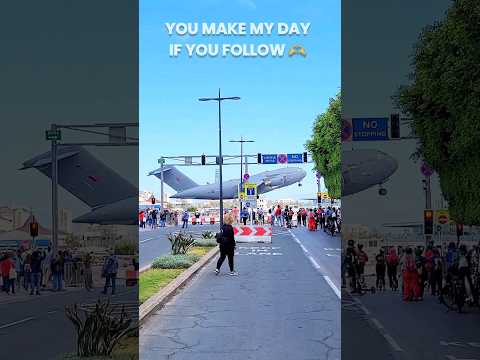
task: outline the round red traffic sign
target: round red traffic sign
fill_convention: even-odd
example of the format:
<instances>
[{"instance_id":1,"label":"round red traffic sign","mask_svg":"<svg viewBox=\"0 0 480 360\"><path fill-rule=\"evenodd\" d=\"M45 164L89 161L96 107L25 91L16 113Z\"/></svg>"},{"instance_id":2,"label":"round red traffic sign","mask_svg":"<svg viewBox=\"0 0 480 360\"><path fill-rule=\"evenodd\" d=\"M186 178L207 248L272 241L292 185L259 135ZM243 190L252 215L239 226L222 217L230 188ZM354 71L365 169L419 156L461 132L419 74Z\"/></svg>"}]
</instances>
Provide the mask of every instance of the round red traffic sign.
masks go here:
<instances>
[{"instance_id":1,"label":"round red traffic sign","mask_svg":"<svg viewBox=\"0 0 480 360\"><path fill-rule=\"evenodd\" d=\"M288 162L288 158L286 154L279 154L278 157L278 161L279 163L284 164Z\"/></svg>"},{"instance_id":2,"label":"round red traffic sign","mask_svg":"<svg viewBox=\"0 0 480 360\"><path fill-rule=\"evenodd\" d=\"M441 224L446 224L448 221L448 216L444 215L440 215L438 218L438 222Z\"/></svg>"},{"instance_id":3,"label":"round red traffic sign","mask_svg":"<svg viewBox=\"0 0 480 360\"><path fill-rule=\"evenodd\" d=\"M251 176L247 173L246 172L243 176L244 181L248 181L250 177Z\"/></svg>"},{"instance_id":4,"label":"round red traffic sign","mask_svg":"<svg viewBox=\"0 0 480 360\"><path fill-rule=\"evenodd\" d=\"M420 169L422 174L427 177L431 176L433 174L433 170L426 162L422 163L422 164Z\"/></svg>"},{"instance_id":5,"label":"round red traffic sign","mask_svg":"<svg viewBox=\"0 0 480 360\"><path fill-rule=\"evenodd\" d=\"M350 122L350 121L343 119L342 122L341 141L350 141L352 138L352 126Z\"/></svg>"}]
</instances>

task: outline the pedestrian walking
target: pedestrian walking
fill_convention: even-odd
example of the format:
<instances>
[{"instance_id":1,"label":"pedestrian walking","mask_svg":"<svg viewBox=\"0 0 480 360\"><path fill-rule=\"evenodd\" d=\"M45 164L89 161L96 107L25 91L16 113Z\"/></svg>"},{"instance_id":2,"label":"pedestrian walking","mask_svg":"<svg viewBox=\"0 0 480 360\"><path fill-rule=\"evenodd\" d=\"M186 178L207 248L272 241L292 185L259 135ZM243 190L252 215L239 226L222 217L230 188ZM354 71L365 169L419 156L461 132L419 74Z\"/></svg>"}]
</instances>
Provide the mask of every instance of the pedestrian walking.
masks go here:
<instances>
[{"instance_id":1,"label":"pedestrian walking","mask_svg":"<svg viewBox=\"0 0 480 360\"><path fill-rule=\"evenodd\" d=\"M248 225L247 224L247 221L249 217L249 213L246 207L245 206L242 210L240 215L244 226Z\"/></svg>"},{"instance_id":2,"label":"pedestrian walking","mask_svg":"<svg viewBox=\"0 0 480 360\"><path fill-rule=\"evenodd\" d=\"M182 230L183 228L187 229L188 227L189 215L188 211L185 210L182 216L182 220L183 224L182 225Z\"/></svg>"},{"instance_id":3,"label":"pedestrian walking","mask_svg":"<svg viewBox=\"0 0 480 360\"><path fill-rule=\"evenodd\" d=\"M378 255L377 253L375 260L376 260L376 286L377 290L381 290L385 291L385 283L386 265L386 261L383 248L382 250L381 248Z\"/></svg>"},{"instance_id":4,"label":"pedestrian walking","mask_svg":"<svg viewBox=\"0 0 480 360\"><path fill-rule=\"evenodd\" d=\"M412 250L409 246L405 251L402 273L403 275L403 301L409 301L416 300L419 292L418 287L418 275L417 268L414 255Z\"/></svg>"},{"instance_id":5,"label":"pedestrian walking","mask_svg":"<svg viewBox=\"0 0 480 360\"><path fill-rule=\"evenodd\" d=\"M105 279L104 289L102 293L106 295L108 291L107 292L108 286L112 288L111 294L114 295L116 288L116 280L118 269L118 261L113 249L111 250L109 256L105 260L102 271L102 275Z\"/></svg>"},{"instance_id":6,"label":"pedestrian walking","mask_svg":"<svg viewBox=\"0 0 480 360\"><path fill-rule=\"evenodd\" d=\"M224 219L224 224L221 230L216 237L220 247L220 256L217 262L217 265L215 270L215 274L218 275L225 258L228 258L228 262L230 271L230 275L234 276L238 275L234 268L234 255L236 244L234 237L234 232L232 224L235 220L231 214L227 214Z\"/></svg>"},{"instance_id":7,"label":"pedestrian walking","mask_svg":"<svg viewBox=\"0 0 480 360\"><path fill-rule=\"evenodd\" d=\"M63 287L63 279L65 259L63 254L62 251L58 251L58 252L52 259L51 264L51 268L53 283L53 291L62 291Z\"/></svg>"},{"instance_id":8,"label":"pedestrian walking","mask_svg":"<svg viewBox=\"0 0 480 360\"><path fill-rule=\"evenodd\" d=\"M86 290L90 292L91 291L93 290L93 277L92 268L93 256L93 252L91 252L86 254L83 260L84 281Z\"/></svg>"},{"instance_id":9,"label":"pedestrian walking","mask_svg":"<svg viewBox=\"0 0 480 360\"><path fill-rule=\"evenodd\" d=\"M398 288L398 286L397 271L399 263L399 259L396 251L394 247L390 247L389 253L386 258L387 269L387 273L389 281L389 285L391 290L396 291Z\"/></svg>"},{"instance_id":10,"label":"pedestrian walking","mask_svg":"<svg viewBox=\"0 0 480 360\"><path fill-rule=\"evenodd\" d=\"M30 266L31 268L31 284L30 295L37 294L35 295L40 295L40 279L42 272L42 256L39 250L34 250L32 253Z\"/></svg>"}]
</instances>

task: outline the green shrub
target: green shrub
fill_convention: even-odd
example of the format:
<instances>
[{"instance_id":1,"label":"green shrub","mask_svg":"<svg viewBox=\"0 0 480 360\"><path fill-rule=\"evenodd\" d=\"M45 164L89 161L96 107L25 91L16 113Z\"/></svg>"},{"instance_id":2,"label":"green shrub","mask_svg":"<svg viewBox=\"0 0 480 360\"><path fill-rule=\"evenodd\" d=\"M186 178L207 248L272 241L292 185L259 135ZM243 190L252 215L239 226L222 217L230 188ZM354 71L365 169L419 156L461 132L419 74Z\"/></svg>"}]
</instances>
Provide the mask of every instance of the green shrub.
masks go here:
<instances>
[{"instance_id":1,"label":"green shrub","mask_svg":"<svg viewBox=\"0 0 480 360\"><path fill-rule=\"evenodd\" d=\"M213 247L217 245L217 243L215 239L213 238L204 238L200 239L196 239L194 243L194 246L209 247Z\"/></svg>"},{"instance_id":2,"label":"green shrub","mask_svg":"<svg viewBox=\"0 0 480 360\"><path fill-rule=\"evenodd\" d=\"M128 242L122 242L115 245L115 254L118 255L134 255L137 248L137 247L134 243Z\"/></svg>"},{"instance_id":3,"label":"green shrub","mask_svg":"<svg viewBox=\"0 0 480 360\"><path fill-rule=\"evenodd\" d=\"M168 235L168 238L171 243L171 255L179 255L186 254L193 245L195 241L192 235L182 232L177 233L172 233Z\"/></svg>"},{"instance_id":4,"label":"green shrub","mask_svg":"<svg viewBox=\"0 0 480 360\"><path fill-rule=\"evenodd\" d=\"M90 312L86 312L80 309L76 303L72 306L66 307L66 316L72 322L76 329L77 335L77 350L76 355L79 357L97 357L99 358L111 356L114 348L117 344L131 332L136 330L136 327L132 325L132 320L122 308L118 317L113 314L114 309L109 301L103 302L99 300L96 305L94 310Z\"/></svg>"},{"instance_id":5,"label":"green shrub","mask_svg":"<svg viewBox=\"0 0 480 360\"><path fill-rule=\"evenodd\" d=\"M157 258L153 261L152 266L153 269L180 269L184 268L184 269L188 268L200 259L200 256L192 254L187 255L183 254L179 254L177 255L165 255Z\"/></svg>"},{"instance_id":6,"label":"green shrub","mask_svg":"<svg viewBox=\"0 0 480 360\"><path fill-rule=\"evenodd\" d=\"M205 239L211 239L215 238L215 233L214 233L210 231L204 231L202 234L202 238Z\"/></svg>"}]
</instances>

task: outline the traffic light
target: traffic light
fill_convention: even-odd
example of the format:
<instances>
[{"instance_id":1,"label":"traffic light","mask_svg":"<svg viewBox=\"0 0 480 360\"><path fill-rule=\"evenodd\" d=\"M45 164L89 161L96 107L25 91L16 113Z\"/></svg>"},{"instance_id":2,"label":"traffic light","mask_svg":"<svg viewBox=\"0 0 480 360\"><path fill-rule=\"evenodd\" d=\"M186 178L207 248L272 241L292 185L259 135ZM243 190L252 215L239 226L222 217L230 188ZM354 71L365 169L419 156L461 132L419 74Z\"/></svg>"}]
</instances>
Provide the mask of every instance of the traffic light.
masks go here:
<instances>
[{"instance_id":1,"label":"traffic light","mask_svg":"<svg viewBox=\"0 0 480 360\"><path fill-rule=\"evenodd\" d=\"M400 137L400 118L399 114L391 114L390 116L391 136L392 139L399 139Z\"/></svg>"},{"instance_id":2,"label":"traffic light","mask_svg":"<svg viewBox=\"0 0 480 360\"><path fill-rule=\"evenodd\" d=\"M257 155L257 163L260 164L262 163L262 155L263 154L259 153Z\"/></svg>"},{"instance_id":3,"label":"traffic light","mask_svg":"<svg viewBox=\"0 0 480 360\"><path fill-rule=\"evenodd\" d=\"M307 152L303 152L303 162L306 163L308 162L308 154Z\"/></svg>"},{"instance_id":4,"label":"traffic light","mask_svg":"<svg viewBox=\"0 0 480 360\"><path fill-rule=\"evenodd\" d=\"M424 210L424 234L427 235L433 235L433 221L434 217L433 210Z\"/></svg>"},{"instance_id":5,"label":"traffic light","mask_svg":"<svg viewBox=\"0 0 480 360\"><path fill-rule=\"evenodd\" d=\"M201 164L204 165L206 164L206 156L205 155L201 155Z\"/></svg>"},{"instance_id":6,"label":"traffic light","mask_svg":"<svg viewBox=\"0 0 480 360\"><path fill-rule=\"evenodd\" d=\"M32 223L30 223L30 233L31 237L37 237L38 235L38 224L34 219Z\"/></svg>"},{"instance_id":7,"label":"traffic light","mask_svg":"<svg viewBox=\"0 0 480 360\"><path fill-rule=\"evenodd\" d=\"M156 202L156 200L154 196L152 196L151 201L152 204L155 204Z\"/></svg>"}]
</instances>

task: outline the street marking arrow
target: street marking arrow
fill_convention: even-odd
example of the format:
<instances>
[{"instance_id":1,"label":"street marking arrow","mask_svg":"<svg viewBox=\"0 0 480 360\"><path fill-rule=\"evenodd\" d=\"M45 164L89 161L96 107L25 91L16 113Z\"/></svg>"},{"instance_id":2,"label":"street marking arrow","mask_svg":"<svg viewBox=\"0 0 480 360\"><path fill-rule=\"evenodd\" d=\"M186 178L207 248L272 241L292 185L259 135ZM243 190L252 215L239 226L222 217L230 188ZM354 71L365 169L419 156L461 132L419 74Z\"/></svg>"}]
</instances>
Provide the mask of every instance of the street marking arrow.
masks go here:
<instances>
[{"instance_id":1,"label":"street marking arrow","mask_svg":"<svg viewBox=\"0 0 480 360\"><path fill-rule=\"evenodd\" d=\"M266 234L266 230L262 227L255 227L256 232L255 235L256 236L264 236Z\"/></svg>"},{"instance_id":2,"label":"street marking arrow","mask_svg":"<svg viewBox=\"0 0 480 360\"><path fill-rule=\"evenodd\" d=\"M252 234L252 229L249 227L241 227L242 233L241 232L240 236L248 236Z\"/></svg>"}]
</instances>

